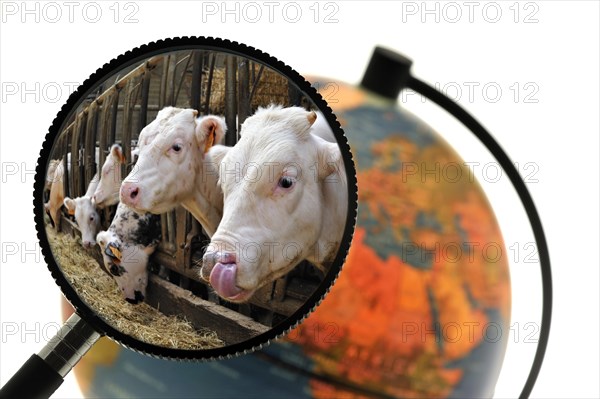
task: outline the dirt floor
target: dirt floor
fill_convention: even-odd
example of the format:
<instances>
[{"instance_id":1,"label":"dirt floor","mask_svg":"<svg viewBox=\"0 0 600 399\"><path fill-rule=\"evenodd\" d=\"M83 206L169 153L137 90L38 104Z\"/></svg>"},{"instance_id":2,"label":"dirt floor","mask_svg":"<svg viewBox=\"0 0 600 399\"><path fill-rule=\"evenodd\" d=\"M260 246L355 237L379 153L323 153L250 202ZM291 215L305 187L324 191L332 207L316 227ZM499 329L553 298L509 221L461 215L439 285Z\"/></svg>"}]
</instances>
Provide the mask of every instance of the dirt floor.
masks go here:
<instances>
[{"instance_id":1,"label":"dirt floor","mask_svg":"<svg viewBox=\"0 0 600 399\"><path fill-rule=\"evenodd\" d=\"M215 332L208 329L198 331L188 321L181 317L164 315L156 309L144 303L133 305L124 300L115 281L101 269L96 260L86 253L82 246L79 238L75 238L68 234L58 233L51 227L47 227L46 232L56 260L71 284L79 294L82 299L106 321L118 330L141 341L160 346L178 349L195 350L223 347L224 343Z\"/></svg>"}]
</instances>

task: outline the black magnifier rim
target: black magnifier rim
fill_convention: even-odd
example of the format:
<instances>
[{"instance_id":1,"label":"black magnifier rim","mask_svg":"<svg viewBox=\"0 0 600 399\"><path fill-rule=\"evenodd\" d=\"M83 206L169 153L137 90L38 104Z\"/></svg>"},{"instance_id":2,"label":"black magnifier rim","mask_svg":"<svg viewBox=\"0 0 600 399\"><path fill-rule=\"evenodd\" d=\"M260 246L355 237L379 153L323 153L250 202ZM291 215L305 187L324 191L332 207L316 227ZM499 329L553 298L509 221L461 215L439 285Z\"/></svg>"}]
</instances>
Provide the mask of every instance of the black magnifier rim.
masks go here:
<instances>
[{"instance_id":1,"label":"black magnifier rim","mask_svg":"<svg viewBox=\"0 0 600 399\"><path fill-rule=\"evenodd\" d=\"M297 325L311 313L329 291L340 271L349 250L353 235L357 215L358 195L356 171L347 138L331 109L319 93L297 72L281 61L255 48L230 40L212 37L193 36L171 38L146 44L125 53L112 60L94 73L70 96L57 115L49 129L44 141L36 168L33 197L34 219L42 253L53 278L81 318L100 333L133 350L156 357L183 360L203 360L227 358L259 349L271 340L281 336ZM80 298L61 270L52 253L45 230L43 200L43 195L47 166L53 145L68 117L85 99L87 95L102 81L116 72L150 57L163 53L195 49L210 50L244 57L260 63L283 75L297 86L317 107L322 112L333 131L342 155L347 176L348 198L348 208L345 227L341 244L333 263L320 285L296 312L266 332L245 341L214 349L192 350L169 348L147 343L122 333L104 320Z\"/></svg>"}]
</instances>

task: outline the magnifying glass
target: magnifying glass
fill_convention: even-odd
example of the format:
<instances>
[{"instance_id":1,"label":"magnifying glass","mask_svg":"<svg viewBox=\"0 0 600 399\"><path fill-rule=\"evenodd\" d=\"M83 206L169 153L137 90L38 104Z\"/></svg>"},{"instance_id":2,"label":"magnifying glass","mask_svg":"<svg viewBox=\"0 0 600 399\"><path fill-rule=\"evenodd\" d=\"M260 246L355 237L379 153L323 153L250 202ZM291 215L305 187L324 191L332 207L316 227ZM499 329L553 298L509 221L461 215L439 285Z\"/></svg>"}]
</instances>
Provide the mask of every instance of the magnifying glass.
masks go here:
<instances>
[{"instance_id":1,"label":"magnifying glass","mask_svg":"<svg viewBox=\"0 0 600 399\"><path fill-rule=\"evenodd\" d=\"M31 357L0 391L1 397L47 397L59 387L64 376L103 334L134 350L154 356L173 359L219 359L249 352L280 336L301 321L319 304L338 274L352 240L357 204L356 175L349 147L340 125L322 97L296 72L273 57L242 44L202 37L167 40L143 46L118 57L94 73L69 99L53 122L39 157L34 188L34 213L40 244L50 272L76 312L39 353Z\"/></svg>"}]
</instances>

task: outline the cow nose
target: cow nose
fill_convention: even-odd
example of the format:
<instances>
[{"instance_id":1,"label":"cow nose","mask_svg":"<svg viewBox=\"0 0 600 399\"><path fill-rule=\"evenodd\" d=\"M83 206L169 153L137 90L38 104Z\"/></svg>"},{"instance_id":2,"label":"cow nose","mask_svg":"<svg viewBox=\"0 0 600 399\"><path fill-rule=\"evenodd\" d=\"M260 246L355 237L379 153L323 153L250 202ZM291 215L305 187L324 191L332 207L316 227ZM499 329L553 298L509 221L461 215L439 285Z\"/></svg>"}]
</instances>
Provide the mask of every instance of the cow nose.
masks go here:
<instances>
[{"instance_id":1,"label":"cow nose","mask_svg":"<svg viewBox=\"0 0 600 399\"><path fill-rule=\"evenodd\" d=\"M88 241L84 241L83 244L84 248L90 248L96 243L94 242Z\"/></svg>"},{"instance_id":2,"label":"cow nose","mask_svg":"<svg viewBox=\"0 0 600 399\"><path fill-rule=\"evenodd\" d=\"M122 201L128 204L135 204L139 196L140 188L133 183L123 183L120 190L120 194Z\"/></svg>"}]
</instances>

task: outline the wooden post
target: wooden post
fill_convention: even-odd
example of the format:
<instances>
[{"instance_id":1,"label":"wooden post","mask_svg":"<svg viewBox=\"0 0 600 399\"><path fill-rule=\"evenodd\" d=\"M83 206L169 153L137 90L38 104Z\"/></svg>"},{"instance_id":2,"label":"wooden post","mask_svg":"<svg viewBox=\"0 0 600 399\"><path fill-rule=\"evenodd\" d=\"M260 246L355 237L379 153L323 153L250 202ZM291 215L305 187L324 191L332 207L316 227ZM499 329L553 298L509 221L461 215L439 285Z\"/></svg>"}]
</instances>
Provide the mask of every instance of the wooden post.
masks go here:
<instances>
[{"instance_id":1,"label":"wooden post","mask_svg":"<svg viewBox=\"0 0 600 399\"><path fill-rule=\"evenodd\" d=\"M237 108L236 81L236 61L235 63L236 56L230 55L226 55L225 75L225 116L228 129L226 134L225 145L230 146L234 146L237 142L238 138L237 133L237 122L236 124Z\"/></svg>"},{"instance_id":2,"label":"wooden post","mask_svg":"<svg viewBox=\"0 0 600 399\"><path fill-rule=\"evenodd\" d=\"M169 233L167 227L167 217L165 213L164 213L160 215L161 217L161 245L158 250L163 249L170 250L169 245L169 239L168 235Z\"/></svg>"},{"instance_id":3,"label":"wooden post","mask_svg":"<svg viewBox=\"0 0 600 399\"><path fill-rule=\"evenodd\" d=\"M204 56L202 51L196 49L192 55L193 62L192 67L191 96L190 101L190 107L196 110L200 113L202 113L200 102L201 96L202 68L203 69L202 65Z\"/></svg>"},{"instance_id":4,"label":"wooden post","mask_svg":"<svg viewBox=\"0 0 600 399\"><path fill-rule=\"evenodd\" d=\"M175 91L174 96L174 104L177 104L182 86L185 79L186 73L187 75L189 65L193 57L192 56L194 52L193 50L189 55L186 56L176 64L176 69L178 64L186 60L186 62L184 66L179 75L179 82ZM188 97L188 107L191 102L189 96ZM175 74L174 79L178 76L176 75Z\"/></svg>"},{"instance_id":5,"label":"wooden post","mask_svg":"<svg viewBox=\"0 0 600 399\"><path fill-rule=\"evenodd\" d=\"M176 55L170 55L168 58L168 64L166 86L166 97L165 106L171 105L172 106L176 106L175 89L175 81L176 59Z\"/></svg>"},{"instance_id":6,"label":"wooden post","mask_svg":"<svg viewBox=\"0 0 600 399\"><path fill-rule=\"evenodd\" d=\"M151 80L151 73L150 69L147 69L144 74L142 79L141 96L141 100L137 131L139 136L140 131L147 125L147 116L149 97L149 92Z\"/></svg>"},{"instance_id":7,"label":"wooden post","mask_svg":"<svg viewBox=\"0 0 600 399\"><path fill-rule=\"evenodd\" d=\"M300 106L302 101L302 94L300 90L295 86L291 80L289 80L288 83L288 96L289 102L291 106Z\"/></svg>"},{"instance_id":8,"label":"wooden post","mask_svg":"<svg viewBox=\"0 0 600 399\"><path fill-rule=\"evenodd\" d=\"M166 213L167 226L168 234L168 247L171 252L174 253L177 251L177 246L175 226L176 220L175 214L175 210Z\"/></svg>"},{"instance_id":9,"label":"wooden post","mask_svg":"<svg viewBox=\"0 0 600 399\"><path fill-rule=\"evenodd\" d=\"M101 115L100 119L101 121L99 143L99 171L103 165L106 159L106 151L108 147L108 141L110 133L110 110L112 105L111 101L114 101L114 96L108 96L102 101L101 106Z\"/></svg>"},{"instance_id":10,"label":"wooden post","mask_svg":"<svg viewBox=\"0 0 600 399\"><path fill-rule=\"evenodd\" d=\"M250 114L251 113L250 100L250 77L249 60L240 56L238 66L238 124L237 129L239 132L239 127Z\"/></svg>"},{"instance_id":11,"label":"wooden post","mask_svg":"<svg viewBox=\"0 0 600 399\"><path fill-rule=\"evenodd\" d=\"M93 101L88 108L88 114L85 132L85 147L84 152L85 156L84 160L85 174L85 190L86 190L96 171L95 147L96 139L96 127L98 114L97 109L97 104Z\"/></svg>"},{"instance_id":12,"label":"wooden post","mask_svg":"<svg viewBox=\"0 0 600 399\"><path fill-rule=\"evenodd\" d=\"M132 79L128 83L126 87L125 100L123 106L123 117L122 128L121 145L126 161L125 165L122 165L122 176L125 177L130 171L132 167L131 150L131 143L134 107L137 99L138 90L135 89L140 85L136 86L136 82Z\"/></svg>"},{"instance_id":13,"label":"wooden post","mask_svg":"<svg viewBox=\"0 0 600 399\"><path fill-rule=\"evenodd\" d=\"M204 114L207 115L211 113L210 105L212 84L213 78L216 59L216 54L211 52L210 58L211 56L208 77L205 98L205 107Z\"/></svg>"},{"instance_id":14,"label":"wooden post","mask_svg":"<svg viewBox=\"0 0 600 399\"><path fill-rule=\"evenodd\" d=\"M169 62L170 55L163 58L161 74L160 90L159 99L159 109L163 109L167 105L167 78Z\"/></svg>"},{"instance_id":15,"label":"wooden post","mask_svg":"<svg viewBox=\"0 0 600 399\"><path fill-rule=\"evenodd\" d=\"M70 174L68 168L68 158L69 136L72 132L72 128L68 128L65 132L62 138L62 145L61 145L63 157L62 156L63 168L63 173L62 178L63 180L64 196L71 195L71 191L69 187L70 178L69 180Z\"/></svg>"},{"instance_id":16,"label":"wooden post","mask_svg":"<svg viewBox=\"0 0 600 399\"><path fill-rule=\"evenodd\" d=\"M255 74L253 73L252 84L252 87L250 92L249 99L250 106L252 105L252 101L255 94L259 85L262 74L264 70L264 65L261 64L257 73ZM253 71L254 73L254 68L253 66Z\"/></svg>"},{"instance_id":17,"label":"wooden post","mask_svg":"<svg viewBox=\"0 0 600 399\"><path fill-rule=\"evenodd\" d=\"M80 128L81 124L82 114L78 114L75 120L75 124L72 132L71 141L71 189L69 193L73 198L79 196L79 175L78 171L79 155L79 136Z\"/></svg>"},{"instance_id":18,"label":"wooden post","mask_svg":"<svg viewBox=\"0 0 600 399\"><path fill-rule=\"evenodd\" d=\"M176 264L179 272L182 273L188 266L185 262L185 252L187 224L186 222L187 216L187 211L183 207L179 206L175 209L175 234L176 256Z\"/></svg>"},{"instance_id":19,"label":"wooden post","mask_svg":"<svg viewBox=\"0 0 600 399\"><path fill-rule=\"evenodd\" d=\"M120 90L116 90L114 96L112 106L111 115L110 134L108 142L111 147L116 141L117 122L118 112L118 106L120 98Z\"/></svg>"},{"instance_id":20,"label":"wooden post","mask_svg":"<svg viewBox=\"0 0 600 399\"><path fill-rule=\"evenodd\" d=\"M78 192L77 196L81 196L85 194L87 188L85 178L85 144L86 132L88 116L87 108L81 113L82 117L80 125L79 133L78 146L78 162L77 166L78 182Z\"/></svg>"},{"instance_id":21,"label":"wooden post","mask_svg":"<svg viewBox=\"0 0 600 399\"><path fill-rule=\"evenodd\" d=\"M186 269L190 269L192 266L192 243L195 238L202 235L202 230L199 222L188 212L186 212L187 233L185 237L185 242L183 254L184 256L183 264L184 264Z\"/></svg>"}]
</instances>

